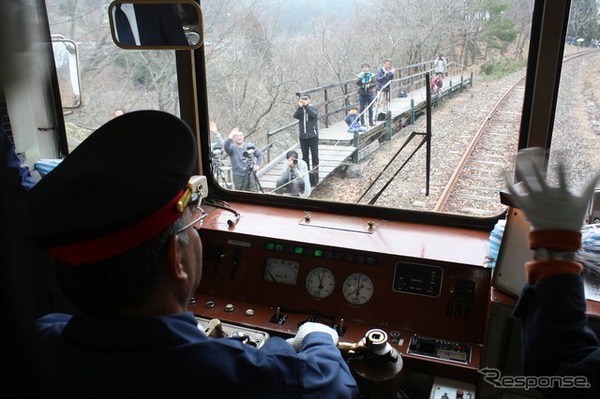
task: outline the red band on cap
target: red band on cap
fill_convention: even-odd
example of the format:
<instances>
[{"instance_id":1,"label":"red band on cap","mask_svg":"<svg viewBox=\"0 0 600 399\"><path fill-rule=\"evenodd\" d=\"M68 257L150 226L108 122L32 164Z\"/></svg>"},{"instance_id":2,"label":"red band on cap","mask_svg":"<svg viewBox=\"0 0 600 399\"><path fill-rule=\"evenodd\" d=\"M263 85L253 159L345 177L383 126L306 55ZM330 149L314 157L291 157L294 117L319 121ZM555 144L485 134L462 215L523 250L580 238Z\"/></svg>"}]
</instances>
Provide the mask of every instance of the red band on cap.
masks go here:
<instances>
[{"instance_id":1,"label":"red band on cap","mask_svg":"<svg viewBox=\"0 0 600 399\"><path fill-rule=\"evenodd\" d=\"M79 243L50 248L50 251L57 260L74 266L103 260L121 254L138 246L149 240L161 232L165 230L183 214L177 210L176 203L183 195L184 191L180 191L177 196L166 205L153 214L143 220L137 224L125 229L103 237Z\"/></svg>"}]
</instances>

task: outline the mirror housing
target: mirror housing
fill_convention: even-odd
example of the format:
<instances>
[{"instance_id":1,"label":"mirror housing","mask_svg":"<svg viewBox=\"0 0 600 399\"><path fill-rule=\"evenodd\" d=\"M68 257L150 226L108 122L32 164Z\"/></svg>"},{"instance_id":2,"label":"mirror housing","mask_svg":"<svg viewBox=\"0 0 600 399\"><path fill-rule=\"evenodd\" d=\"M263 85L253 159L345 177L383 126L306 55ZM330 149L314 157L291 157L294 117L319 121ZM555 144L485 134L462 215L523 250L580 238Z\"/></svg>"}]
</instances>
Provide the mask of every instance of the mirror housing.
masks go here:
<instances>
[{"instance_id":1,"label":"mirror housing","mask_svg":"<svg viewBox=\"0 0 600 399\"><path fill-rule=\"evenodd\" d=\"M63 109L75 109L81 107L81 99L80 78L78 52L76 43L72 40L68 40L61 36L52 35L52 46L56 71L60 89L60 96Z\"/></svg>"},{"instance_id":2,"label":"mirror housing","mask_svg":"<svg viewBox=\"0 0 600 399\"><path fill-rule=\"evenodd\" d=\"M114 42L118 47L125 49L150 49L193 50L203 45L201 8L192 0L163 0L159 2L146 0L115 0L108 6L108 15L110 23L111 34Z\"/></svg>"}]
</instances>

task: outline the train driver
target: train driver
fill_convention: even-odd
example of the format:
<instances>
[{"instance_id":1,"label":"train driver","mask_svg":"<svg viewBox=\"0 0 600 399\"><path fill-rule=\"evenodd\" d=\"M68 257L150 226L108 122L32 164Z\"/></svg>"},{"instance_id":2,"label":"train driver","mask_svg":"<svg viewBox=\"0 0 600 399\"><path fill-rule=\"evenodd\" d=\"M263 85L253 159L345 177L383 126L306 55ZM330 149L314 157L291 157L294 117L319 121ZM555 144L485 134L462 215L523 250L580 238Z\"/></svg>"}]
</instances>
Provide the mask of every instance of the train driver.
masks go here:
<instances>
[{"instance_id":1,"label":"train driver","mask_svg":"<svg viewBox=\"0 0 600 399\"><path fill-rule=\"evenodd\" d=\"M357 396L357 385L336 345L338 337L336 331L320 323L305 323L289 343L279 337L271 337L259 350L233 338L210 338L198 327L196 317L187 309L202 276L202 245L197 231L205 215L194 187L188 184L197 160L195 139L189 127L177 117L160 111L134 111L110 120L91 135L35 186L23 202L29 221L30 237L36 245L49 249L54 258L58 278L63 290L80 311L74 315L57 313L48 314L36 321L40 361L45 361L53 375L46 395L60 398L209 397L240 398L352 398Z\"/></svg>"}]
</instances>

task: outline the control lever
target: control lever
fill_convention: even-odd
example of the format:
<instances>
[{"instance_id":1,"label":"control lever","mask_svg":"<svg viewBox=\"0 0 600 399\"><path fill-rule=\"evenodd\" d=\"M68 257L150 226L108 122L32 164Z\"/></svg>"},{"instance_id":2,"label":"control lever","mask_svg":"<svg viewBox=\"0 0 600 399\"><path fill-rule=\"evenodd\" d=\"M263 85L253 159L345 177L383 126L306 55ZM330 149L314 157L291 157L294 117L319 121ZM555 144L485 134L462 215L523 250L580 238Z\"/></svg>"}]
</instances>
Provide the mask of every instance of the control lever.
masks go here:
<instances>
[{"instance_id":1,"label":"control lever","mask_svg":"<svg viewBox=\"0 0 600 399\"><path fill-rule=\"evenodd\" d=\"M282 325L286 322L287 318L287 314L283 313L280 306L277 306L276 311L276 312L272 317L270 320L271 323L275 323L281 325Z\"/></svg>"},{"instance_id":2,"label":"control lever","mask_svg":"<svg viewBox=\"0 0 600 399\"><path fill-rule=\"evenodd\" d=\"M341 318L339 324L337 325L334 324L332 327L338 333L339 337L342 337L345 333L347 329L347 328L344 324L344 320L345 319Z\"/></svg>"},{"instance_id":3,"label":"control lever","mask_svg":"<svg viewBox=\"0 0 600 399\"><path fill-rule=\"evenodd\" d=\"M365 336L359 341L355 343L343 342L338 343L338 348L347 358L356 357L363 357L363 358L378 362L385 362L389 361L395 363L400 357L399 353L395 351L387 341L388 336L385 331L378 329L368 330Z\"/></svg>"},{"instance_id":4,"label":"control lever","mask_svg":"<svg viewBox=\"0 0 600 399\"><path fill-rule=\"evenodd\" d=\"M215 338L222 338L227 336L224 331L223 328L221 321L218 319L211 319L207 324L204 330L204 333L208 336Z\"/></svg>"},{"instance_id":5,"label":"control lever","mask_svg":"<svg viewBox=\"0 0 600 399\"><path fill-rule=\"evenodd\" d=\"M336 345L342 354L347 360L350 368L357 381L360 392L372 396L384 396L392 393L398 390L401 382L401 373L403 366L402 356L388 343L388 336L386 332L380 329L373 329L368 331L362 339L356 343L340 342Z\"/></svg>"}]
</instances>

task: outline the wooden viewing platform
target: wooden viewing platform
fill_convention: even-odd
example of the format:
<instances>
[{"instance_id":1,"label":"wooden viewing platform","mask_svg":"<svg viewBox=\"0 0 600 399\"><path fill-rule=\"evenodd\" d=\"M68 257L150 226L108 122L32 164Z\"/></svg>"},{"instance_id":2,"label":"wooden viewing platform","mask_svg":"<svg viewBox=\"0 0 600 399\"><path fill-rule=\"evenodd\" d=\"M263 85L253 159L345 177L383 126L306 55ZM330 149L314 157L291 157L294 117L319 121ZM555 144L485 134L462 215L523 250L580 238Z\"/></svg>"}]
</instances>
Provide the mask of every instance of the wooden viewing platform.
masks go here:
<instances>
[{"instance_id":1,"label":"wooden viewing platform","mask_svg":"<svg viewBox=\"0 0 600 399\"><path fill-rule=\"evenodd\" d=\"M344 145L334 146L336 145L323 145L319 144L319 179L318 184L320 184L324 179L353 154L356 148L352 146ZM283 167L287 165L285 158L285 153L284 153L257 172L257 175L264 191L268 193L273 191L276 187L276 182L280 176ZM299 158L302 157L299 144L289 150L294 150L299 154ZM351 136L350 132L346 134Z\"/></svg>"},{"instance_id":2,"label":"wooden viewing platform","mask_svg":"<svg viewBox=\"0 0 600 399\"><path fill-rule=\"evenodd\" d=\"M347 124L343 120L332 124L328 128L319 127L319 184L338 167L344 163L350 163L353 155L356 150L354 134L349 132ZM406 94L408 96L400 98L394 95L399 93L391 93L390 108L392 119L409 113L414 103L415 107L426 102L426 89L422 88ZM272 192L276 187L276 182L286 162L284 152L257 172L257 176L265 192ZM441 96L460 85L461 76L444 78L444 85L440 91ZM370 136L376 131L382 131L386 125L386 121L375 121L375 126L371 127L367 126L365 132L360 132L359 136ZM298 142L288 150L295 150L302 157L299 144ZM376 112L382 112L386 110L374 110L374 118L376 118ZM367 116L364 121L369 121Z\"/></svg>"},{"instance_id":3,"label":"wooden viewing platform","mask_svg":"<svg viewBox=\"0 0 600 399\"><path fill-rule=\"evenodd\" d=\"M319 185L327 178L327 176L343 164L348 164L365 157L378 147L374 137L392 126L385 121L374 121L376 125L372 127L366 126L365 132L360 132L356 137L354 133L348 132L348 127L343 119L326 127L319 125ZM425 108L426 98L426 88L424 87L408 93L406 97L399 98L397 91L391 93L390 110L392 124L403 126L408 123L412 111L419 111ZM277 181L286 162L285 155L289 150L295 150L302 158L299 141L287 150L280 154L256 173L265 194L275 191ZM442 98L461 90L463 85L472 85L471 78L466 83L462 81L462 76L445 77L443 86L438 94L432 94L432 102L437 103L436 98ZM373 110L375 120L378 112L387 111L381 108ZM370 146L365 146L370 137L373 142ZM355 155L357 141L359 142L358 155ZM229 173L230 168L223 166L223 170Z\"/></svg>"}]
</instances>

